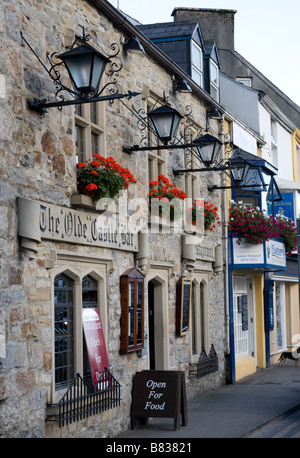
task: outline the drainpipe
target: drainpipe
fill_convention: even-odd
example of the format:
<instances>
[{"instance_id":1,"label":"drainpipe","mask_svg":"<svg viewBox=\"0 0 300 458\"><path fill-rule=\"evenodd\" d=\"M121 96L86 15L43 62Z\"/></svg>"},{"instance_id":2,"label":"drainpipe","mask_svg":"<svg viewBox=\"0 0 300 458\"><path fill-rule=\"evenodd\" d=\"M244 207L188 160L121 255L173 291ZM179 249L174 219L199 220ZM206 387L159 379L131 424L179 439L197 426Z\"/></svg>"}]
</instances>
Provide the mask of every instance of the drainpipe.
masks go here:
<instances>
[{"instance_id":1,"label":"drainpipe","mask_svg":"<svg viewBox=\"0 0 300 458\"><path fill-rule=\"evenodd\" d=\"M235 369L235 350L234 327L234 318L233 295L233 277L232 242L232 237L230 233L228 236L228 295L229 317L229 341L230 351L229 355L230 377L230 383L235 383L236 372Z\"/></svg>"}]
</instances>

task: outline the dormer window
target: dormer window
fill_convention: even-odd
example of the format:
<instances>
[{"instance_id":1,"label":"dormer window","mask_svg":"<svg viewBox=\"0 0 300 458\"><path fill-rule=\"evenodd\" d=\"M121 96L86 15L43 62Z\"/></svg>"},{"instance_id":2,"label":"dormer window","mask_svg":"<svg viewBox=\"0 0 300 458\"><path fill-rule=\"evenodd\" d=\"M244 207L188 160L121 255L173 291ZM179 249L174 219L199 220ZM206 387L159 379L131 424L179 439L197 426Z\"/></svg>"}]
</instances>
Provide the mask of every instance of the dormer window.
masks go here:
<instances>
[{"instance_id":1,"label":"dormer window","mask_svg":"<svg viewBox=\"0 0 300 458\"><path fill-rule=\"evenodd\" d=\"M210 61L210 94L212 98L218 102L219 102L219 69L215 62L211 60Z\"/></svg>"},{"instance_id":2,"label":"dormer window","mask_svg":"<svg viewBox=\"0 0 300 458\"><path fill-rule=\"evenodd\" d=\"M192 51L191 49L192 63L192 78L201 88L203 85L202 81L203 65L203 55L202 50L193 40L191 43Z\"/></svg>"}]
</instances>

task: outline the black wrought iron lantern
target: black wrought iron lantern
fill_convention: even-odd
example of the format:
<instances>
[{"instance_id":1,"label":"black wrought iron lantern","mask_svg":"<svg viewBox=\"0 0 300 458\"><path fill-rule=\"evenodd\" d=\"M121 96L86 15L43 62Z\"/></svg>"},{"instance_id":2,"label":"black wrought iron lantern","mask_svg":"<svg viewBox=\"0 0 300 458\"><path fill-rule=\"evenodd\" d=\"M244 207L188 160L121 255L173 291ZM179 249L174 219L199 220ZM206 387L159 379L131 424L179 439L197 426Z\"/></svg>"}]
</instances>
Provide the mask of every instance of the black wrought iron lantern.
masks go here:
<instances>
[{"instance_id":1,"label":"black wrought iron lantern","mask_svg":"<svg viewBox=\"0 0 300 458\"><path fill-rule=\"evenodd\" d=\"M152 123L159 138L162 143L166 144L174 138L176 134L179 124L183 116L176 110L170 107L164 105L155 109L148 113L148 117L150 118Z\"/></svg>"},{"instance_id":2,"label":"black wrought iron lantern","mask_svg":"<svg viewBox=\"0 0 300 458\"><path fill-rule=\"evenodd\" d=\"M82 94L89 94L98 92L101 79L106 65L111 60L87 44L85 44L74 48L58 56L63 62L69 74L75 92Z\"/></svg>"},{"instance_id":3,"label":"black wrought iron lantern","mask_svg":"<svg viewBox=\"0 0 300 458\"><path fill-rule=\"evenodd\" d=\"M214 163L218 156L222 143L219 139L209 134L206 134L202 136L197 138L192 142L196 148L199 159L207 166L208 166Z\"/></svg>"},{"instance_id":4,"label":"black wrought iron lantern","mask_svg":"<svg viewBox=\"0 0 300 458\"><path fill-rule=\"evenodd\" d=\"M229 159L229 163L230 169L234 182L237 184L244 182L248 173L250 166L250 165L243 157L238 154L236 154L233 158Z\"/></svg>"}]
</instances>

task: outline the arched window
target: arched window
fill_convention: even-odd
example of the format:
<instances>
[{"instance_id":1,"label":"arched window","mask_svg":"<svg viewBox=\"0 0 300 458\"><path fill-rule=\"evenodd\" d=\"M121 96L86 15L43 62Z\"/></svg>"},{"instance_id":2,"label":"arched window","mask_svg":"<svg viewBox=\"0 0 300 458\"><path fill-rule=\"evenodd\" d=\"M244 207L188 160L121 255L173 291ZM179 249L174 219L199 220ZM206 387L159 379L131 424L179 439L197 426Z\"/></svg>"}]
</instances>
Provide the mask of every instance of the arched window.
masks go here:
<instances>
[{"instance_id":1,"label":"arched window","mask_svg":"<svg viewBox=\"0 0 300 458\"><path fill-rule=\"evenodd\" d=\"M66 276L62 274L55 277L54 286L54 303L55 325L55 384L56 390L67 386L74 377L74 318L73 295L73 281Z\"/></svg>"},{"instance_id":2,"label":"arched window","mask_svg":"<svg viewBox=\"0 0 300 458\"><path fill-rule=\"evenodd\" d=\"M82 308L98 308L98 286L96 281L90 276L88 275L83 278L82 283ZM83 376L87 382L92 383L92 377L89 360L86 342L85 338L83 338Z\"/></svg>"},{"instance_id":3,"label":"arched window","mask_svg":"<svg viewBox=\"0 0 300 458\"><path fill-rule=\"evenodd\" d=\"M197 281L196 278L192 284L192 293L191 316L191 356L192 360L196 361L200 354L203 348L207 351L209 350L208 333L208 296L207 289L208 285L205 277L203 280L203 276L199 276Z\"/></svg>"}]
</instances>

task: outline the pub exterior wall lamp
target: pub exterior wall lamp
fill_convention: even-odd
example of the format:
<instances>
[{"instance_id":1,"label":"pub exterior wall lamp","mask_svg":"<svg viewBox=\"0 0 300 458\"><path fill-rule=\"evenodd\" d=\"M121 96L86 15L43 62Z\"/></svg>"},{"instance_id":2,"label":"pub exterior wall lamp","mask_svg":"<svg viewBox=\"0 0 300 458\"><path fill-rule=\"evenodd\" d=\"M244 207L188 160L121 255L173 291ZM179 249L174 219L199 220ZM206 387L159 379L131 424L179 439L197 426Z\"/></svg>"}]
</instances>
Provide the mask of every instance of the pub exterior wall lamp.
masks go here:
<instances>
[{"instance_id":1,"label":"pub exterior wall lamp","mask_svg":"<svg viewBox=\"0 0 300 458\"><path fill-rule=\"evenodd\" d=\"M54 84L56 89L55 97L55 101L48 101L44 98L36 99L27 101L30 109L42 114L47 113L47 108L56 107L60 109L64 106L96 102L101 101L118 99L126 97L130 98L140 94L129 90L127 94L120 94L116 78L124 65L118 55L120 51L120 46L116 43L111 44L112 55L107 55L101 48L101 52L91 46L88 42L92 37L86 34L83 28L83 34L81 38L76 38L71 47L68 51L61 54L55 52L51 54L47 53L46 56L51 67L47 68L25 38L22 32L20 32L21 37L43 67ZM72 84L72 89L63 84L61 77L61 73L57 70L61 65L66 68ZM108 63L111 64L109 75L109 82L99 90L101 79ZM107 95L101 95L107 88L110 93ZM65 95L72 97L65 100Z\"/></svg>"}]
</instances>

